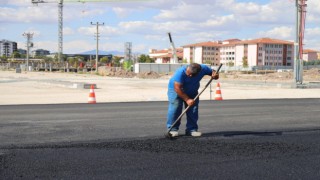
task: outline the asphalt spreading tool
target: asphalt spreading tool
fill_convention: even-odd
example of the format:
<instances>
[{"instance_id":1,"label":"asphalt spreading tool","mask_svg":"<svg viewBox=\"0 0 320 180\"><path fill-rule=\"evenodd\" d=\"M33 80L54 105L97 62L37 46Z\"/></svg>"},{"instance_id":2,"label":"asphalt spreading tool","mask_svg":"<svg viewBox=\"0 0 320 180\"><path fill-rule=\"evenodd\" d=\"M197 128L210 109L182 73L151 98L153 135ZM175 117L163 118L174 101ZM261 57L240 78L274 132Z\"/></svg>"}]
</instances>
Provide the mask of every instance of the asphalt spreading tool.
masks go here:
<instances>
[{"instance_id":1,"label":"asphalt spreading tool","mask_svg":"<svg viewBox=\"0 0 320 180\"><path fill-rule=\"evenodd\" d=\"M174 139L174 136L173 138L170 132L172 129L177 123L178 122L180 121L182 117L188 110L191 106L187 106L184 110L174 122L168 130L165 135L165 137L169 138L170 139ZM211 83L213 79L214 78L211 78L202 90L198 94L194 99L195 102L204 91ZM222 64L220 64L220 65L216 71L217 75L218 74L222 66Z\"/></svg>"}]
</instances>

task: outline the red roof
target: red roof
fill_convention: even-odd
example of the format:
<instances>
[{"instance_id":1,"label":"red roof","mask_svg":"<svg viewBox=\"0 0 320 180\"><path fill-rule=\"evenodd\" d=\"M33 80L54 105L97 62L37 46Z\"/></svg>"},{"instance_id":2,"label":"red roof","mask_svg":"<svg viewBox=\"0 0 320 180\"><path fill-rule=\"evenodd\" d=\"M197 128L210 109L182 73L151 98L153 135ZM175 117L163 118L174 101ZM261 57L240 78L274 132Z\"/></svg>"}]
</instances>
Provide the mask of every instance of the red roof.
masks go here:
<instances>
[{"instance_id":1,"label":"red roof","mask_svg":"<svg viewBox=\"0 0 320 180\"><path fill-rule=\"evenodd\" d=\"M182 46L185 47L200 47L198 46L203 47L215 47L219 46L218 47L222 45L223 44L221 44L217 42L207 41L209 42L203 42L192 44Z\"/></svg>"},{"instance_id":2,"label":"red roof","mask_svg":"<svg viewBox=\"0 0 320 180\"><path fill-rule=\"evenodd\" d=\"M237 44L294 44L294 42L281 40L268 38L259 38L261 39L246 40L234 43Z\"/></svg>"},{"instance_id":3,"label":"red roof","mask_svg":"<svg viewBox=\"0 0 320 180\"><path fill-rule=\"evenodd\" d=\"M305 49L304 48L303 53L318 53L319 51L314 50L310 49Z\"/></svg>"}]
</instances>

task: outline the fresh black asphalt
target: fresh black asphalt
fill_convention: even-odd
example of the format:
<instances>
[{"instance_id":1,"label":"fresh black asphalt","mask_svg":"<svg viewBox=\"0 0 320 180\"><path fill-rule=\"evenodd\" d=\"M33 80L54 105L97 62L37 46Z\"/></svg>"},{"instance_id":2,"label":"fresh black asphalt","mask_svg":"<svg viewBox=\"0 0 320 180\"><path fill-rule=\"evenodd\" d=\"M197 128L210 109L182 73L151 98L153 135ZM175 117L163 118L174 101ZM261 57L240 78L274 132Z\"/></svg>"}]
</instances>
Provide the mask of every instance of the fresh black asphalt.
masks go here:
<instances>
[{"instance_id":1,"label":"fresh black asphalt","mask_svg":"<svg viewBox=\"0 0 320 180\"><path fill-rule=\"evenodd\" d=\"M165 127L166 102L109 103L92 105L85 104L37 105L17 105L0 107L0 179L309 179L320 179L320 99L277 99L273 100L243 100L217 101L201 101L199 128L204 132L204 136L200 138L195 138L183 136L173 140L169 140L164 137ZM180 134L184 130L182 125ZM186 124L184 118L182 124Z\"/></svg>"}]
</instances>

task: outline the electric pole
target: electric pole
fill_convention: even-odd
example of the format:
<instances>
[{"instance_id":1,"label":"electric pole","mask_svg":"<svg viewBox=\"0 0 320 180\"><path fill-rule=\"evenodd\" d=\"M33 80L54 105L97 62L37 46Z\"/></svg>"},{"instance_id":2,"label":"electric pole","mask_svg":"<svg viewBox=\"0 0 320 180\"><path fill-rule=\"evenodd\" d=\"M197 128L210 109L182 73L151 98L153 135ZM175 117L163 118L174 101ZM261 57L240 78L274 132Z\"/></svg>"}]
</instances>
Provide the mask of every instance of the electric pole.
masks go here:
<instances>
[{"instance_id":1,"label":"electric pole","mask_svg":"<svg viewBox=\"0 0 320 180\"><path fill-rule=\"evenodd\" d=\"M62 62L63 46L63 0L59 0L58 5L58 62Z\"/></svg>"},{"instance_id":2,"label":"electric pole","mask_svg":"<svg viewBox=\"0 0 320 180\"><path fill-rule=\"evenodd\" d=\"M94 71L98 72L98 49L99 35L99 26L103 26L104 24L105 23L99 24L99 22L95 22L97 23L95 24L91 22L91 25L95 25L96 27L96 34L95 32L96 36L96 70Z\"/></svg>"},{"instance_id":3,"label":"electric pole","mask_svg":"<svg viewBox=\"0 0 320 180\"><path fill-rule=\"evenodd\" d=\"M298 84L302 84L303 82L303 43L305 26L306 10L307 5L306 2L308 0L296 0L296 33L295 52L294 72L295 78L295 83Z\"/></svg>"},{"instance_id":4,"label":"electric pole","mask_svg":"<svg viewBox=\"0 0 320 180\"><path fill-rule=\"evenodd\" d=\"M27 56L26 69L28 72L29 68L28 70L29 66L29 61L30 47L33 47L32 39L33 37L33 33L23 33L22 35L26 37L27 39L27 46L26 44L27 48Z\"/></svg>"}]
</instances>

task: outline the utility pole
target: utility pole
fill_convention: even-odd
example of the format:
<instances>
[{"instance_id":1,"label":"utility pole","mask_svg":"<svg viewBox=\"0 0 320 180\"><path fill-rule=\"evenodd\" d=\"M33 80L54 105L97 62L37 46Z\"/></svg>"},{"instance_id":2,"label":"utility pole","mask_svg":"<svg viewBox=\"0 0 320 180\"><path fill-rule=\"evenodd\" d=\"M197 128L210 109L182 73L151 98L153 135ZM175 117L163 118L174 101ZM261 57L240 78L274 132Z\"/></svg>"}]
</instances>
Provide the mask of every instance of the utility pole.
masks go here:
<instances>
[{"instance_id":1,"label":"utility pole","mask_svg":"<svg viewBox=\"0 0 320 180\"><path fill-rule=\"evenodd\" d=\"M58 62L62 63L63 46L63 0L59 0L58 5Z\"/></svg>"},{"instance_id":2,"label":"utility pole","mask_svg":"<svg viewBox=\"0 0 320 180\"><path fill-rule=\"evenodd\" d=\"M98 49L99 35L99 26L103 26L104 24L105 23L99 24L99 22L95 22L97 23L95 24L91 22L91 25L96 25L96 70L94 71L98 72Z\"/></svg>"},{"instance_id":3,"label":"utility pole","mask_svg":"<svg viewBox=\"0 0 320 180\"><path fill-rule=\"evenodd\" d=\"M307 6L306 1L308 0L296 0L296 33L295 52L294 72L295 78L295 83L298 84L302 84L303 82L303 47L304 31L305 27L306 9Z\"/></svg>"},{"instance_id":4,"label":"utility pole","mask_svg":"<svg viewBox=\"0 0 320 180\"><path fill-rule=\"evenodd\" d=\"M33 33L23 33L22 35L26 37L27 39L27 46L26 44L27 48L27 56L26 69L28 72L29 68L28 70L29 66L29 61L30 47L33 47L32 39L33 37Z\"/></svg>"},{"instance_id":5,"label":"utility pole","mask_svg":"<svg viewBox=\"0 0 320 180\"><path fill-rule=\"evenodd\" d=\"M149 0L123 0L119 1L115 0L31 0L31 1L34 5L38 5L40 3L54 3L58 2L58 61L61 62L62 62L63 49L63 6L65 2L72 3L77 3L82 2L80 3L93 2L124 2L129 1L127 2L138 1L151 1Z\"/></svg>"}]
</instances>

